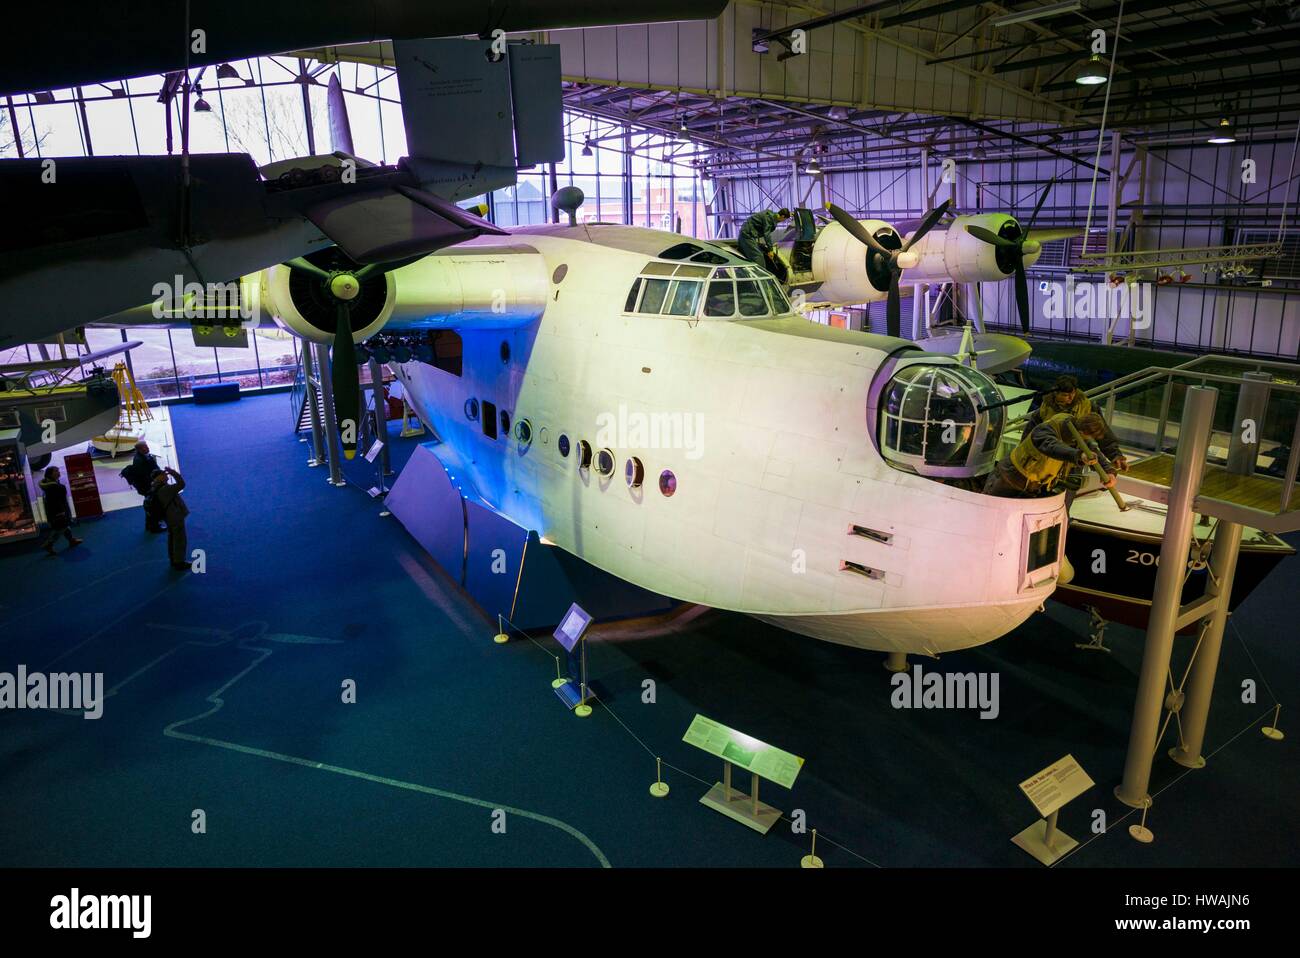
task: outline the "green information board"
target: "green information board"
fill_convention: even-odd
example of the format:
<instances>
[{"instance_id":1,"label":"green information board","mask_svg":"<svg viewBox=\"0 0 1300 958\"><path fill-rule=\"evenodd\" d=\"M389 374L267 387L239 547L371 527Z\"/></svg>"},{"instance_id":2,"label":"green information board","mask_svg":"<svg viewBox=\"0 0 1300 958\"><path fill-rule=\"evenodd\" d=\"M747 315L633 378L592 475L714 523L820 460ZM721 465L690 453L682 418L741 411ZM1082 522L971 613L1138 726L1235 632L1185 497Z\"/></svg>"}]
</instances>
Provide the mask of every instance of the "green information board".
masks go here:
<instances>
[{"instance_id":1,"label":"green information board","mask_svg":"<svg viewBox=\"0 0 1300 958\"><path fill-rule=\"evenodd\" d=\"M786 788L791 788L804 763L804 759L746 735L701 715L697 714L683 737L683 741Z\"/></svg>"}]
</instances>

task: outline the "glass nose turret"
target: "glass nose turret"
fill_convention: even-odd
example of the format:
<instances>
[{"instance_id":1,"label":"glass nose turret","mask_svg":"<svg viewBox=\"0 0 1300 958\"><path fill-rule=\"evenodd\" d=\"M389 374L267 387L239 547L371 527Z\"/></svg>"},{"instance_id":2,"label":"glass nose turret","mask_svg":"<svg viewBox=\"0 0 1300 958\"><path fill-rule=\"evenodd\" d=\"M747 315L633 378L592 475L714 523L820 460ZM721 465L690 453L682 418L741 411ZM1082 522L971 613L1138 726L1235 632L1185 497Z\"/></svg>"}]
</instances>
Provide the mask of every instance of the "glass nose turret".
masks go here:
<instances>
[{"instance_id":1,"label":"glass nose turret","mask_svg":"<svg viewBox=\"0 0 1300 958\"><path fill-rule=\"evenodd\" d=\"M986 408L1002 399L992 380L981 371L962 366L919 362L897 369L881 394L878 430L880 450L885 459L898 468L936 478L972 477L987 472L994 463L1005 419L1004 408Z\"/></svg>"}]
</instances>

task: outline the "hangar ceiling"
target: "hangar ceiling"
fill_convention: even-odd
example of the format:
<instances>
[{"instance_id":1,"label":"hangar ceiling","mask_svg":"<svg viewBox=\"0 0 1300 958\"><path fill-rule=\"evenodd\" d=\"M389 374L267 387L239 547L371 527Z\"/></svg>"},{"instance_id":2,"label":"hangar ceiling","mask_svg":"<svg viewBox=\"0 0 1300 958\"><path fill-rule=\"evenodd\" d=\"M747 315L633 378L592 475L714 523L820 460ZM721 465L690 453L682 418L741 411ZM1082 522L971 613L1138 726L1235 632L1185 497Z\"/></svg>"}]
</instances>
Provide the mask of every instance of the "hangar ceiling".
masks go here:
<instances>
[{"instance_id":1,"label":"hangar ceiling","mask_svg":"<svg viewBox=\"0 0 1300 958\"><path fill-rule=\"evenodd\" d=\"M1224 116L1232 117L1240 138L1257 143L1291 141L1300 112L1300 0L1152 0L991 3L974 0L884 0L866 4L845 0L828 4L736 1L715 21L575 29L533 35L562 46L566 104L571 110L673 134L694 144L675 155L716 170L739 157L756 167L816 157L823 167L864 168L896 162L900 151L926 147L935 155L962 159L1036 155L1092 165L1099 125L1147 146L1201 142ZM1073 72L1088 57L1096 29L1106 31L1105 68L1116 53L1112 83L1081 87ZM309 50L317 59L392 63L388 44ZM793 28L805 29L806 53L790 57L788 48ZM1061 10L1011 24L1025 14Z\"/></svg>"}]
</instances>

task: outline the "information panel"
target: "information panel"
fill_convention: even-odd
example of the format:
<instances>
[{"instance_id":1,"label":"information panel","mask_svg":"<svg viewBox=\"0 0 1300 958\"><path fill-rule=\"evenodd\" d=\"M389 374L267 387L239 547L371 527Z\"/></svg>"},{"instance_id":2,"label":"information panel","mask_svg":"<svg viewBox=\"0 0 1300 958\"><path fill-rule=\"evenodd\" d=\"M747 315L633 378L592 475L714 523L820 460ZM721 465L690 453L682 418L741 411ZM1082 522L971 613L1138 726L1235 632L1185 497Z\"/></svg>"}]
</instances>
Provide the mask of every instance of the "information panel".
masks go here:
<instances>
[{"instance_id":1,"label":"information panel","mask_svg":"<svg viewBox=\"0 0 1300 958\"><path fill-rule=\"evenodd\" d=\"M683 741L786 788L791 788L804 763L804 759L746 735L701 715L697 714L683 737Z\"/></svg>"},{"instance_id":2,"label":"information panel","mask_svg":"<svg viewBox=\"0 0 1300 958\"><path fill-rule=\"evenodd\" d=\"M1067 755L1032 777L1020 783L1020 788L1042 816L1046 817L1086 791L1096 783L1082 769L1072 755Z\"/></svg>"}]
</instances>

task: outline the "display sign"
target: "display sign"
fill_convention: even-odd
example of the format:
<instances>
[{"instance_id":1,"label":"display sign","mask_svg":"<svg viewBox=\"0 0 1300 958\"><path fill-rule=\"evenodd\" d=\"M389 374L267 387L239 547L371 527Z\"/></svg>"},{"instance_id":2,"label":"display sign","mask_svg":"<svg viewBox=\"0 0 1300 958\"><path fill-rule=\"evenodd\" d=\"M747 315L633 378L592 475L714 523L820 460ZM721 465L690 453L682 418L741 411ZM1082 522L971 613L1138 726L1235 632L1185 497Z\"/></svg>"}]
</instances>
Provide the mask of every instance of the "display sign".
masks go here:
<instances>
[{"instance_id":1,"label":"display sign","mask_svg":"<svg viewBox=\"0 0 1300 958\"><path fill-rule=\"evenodd\" d=\"M373 463L384 447L383 441L376 439L367 451L364 456L367 461Z\"/></svg>"},{"instance_id":2,"label":"display sign","mask_svg":"<svg viewBox=\"0 0 1300 958\"><path fill-rule=\"evenodd\" d=\"M566 613L554 633L554 638L567 650L571 653L593 618L574 602Z\"/></svg>"},{"instance_id":3,"label":"display sign","mask_svg":"<svg viewBox=\"0 0 1300 958\"><path fill-rule=\"evenodd\" d=\"M697 714L683 737L683 741L745 769L760 777L774 782L787 788L791 788L804 763L804 759L746 735L701 715Z\"/></svg>"},{"instance_id":4,"label":"display sign","mask_svg":"<svg viewBox=\"0 0 1300 958\"><path fill-rule=\"evenodd\" d=\"M1021 783L1019 787L1041 815L1045 817L1051 814L1092 787L1095 783L1082 769L1072 755L1068 755Z\"/></svg>"}]
</instances>

